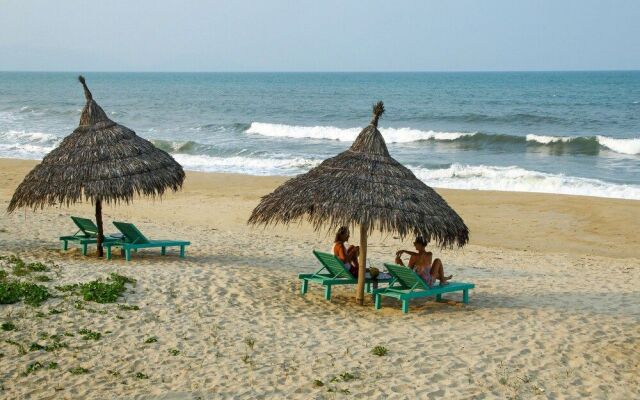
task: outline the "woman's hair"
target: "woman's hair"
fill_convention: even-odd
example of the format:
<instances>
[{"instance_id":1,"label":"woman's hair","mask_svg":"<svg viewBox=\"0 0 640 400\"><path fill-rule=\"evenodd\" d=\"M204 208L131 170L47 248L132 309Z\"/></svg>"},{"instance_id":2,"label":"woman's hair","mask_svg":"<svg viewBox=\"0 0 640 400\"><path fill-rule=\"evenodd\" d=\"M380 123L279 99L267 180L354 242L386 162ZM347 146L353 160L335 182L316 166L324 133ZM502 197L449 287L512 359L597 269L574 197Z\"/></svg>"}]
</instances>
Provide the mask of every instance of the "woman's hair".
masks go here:
<instances>
[{"instance_id":1,"label":"woman's hair","mask_svg":"<svg viewBox=\"0 0 640 400\"><path fill-rule=\"evenodd\" d=\"M419 244L423 246L426 246L428 242L423 236L417 236L414 242L415 244Z\"/></svg>"},{"instance_id":2,"label":"woman's hair","mask_svg":"<svg viewBox=\"0 0 640 400\"><path fill-rule=\"evenodd\" d=\"M344 226L341 226L336 233L334 242L342 241L342 236L349 233L349 231L348 227Z\"/></svg>"}]
</instances>

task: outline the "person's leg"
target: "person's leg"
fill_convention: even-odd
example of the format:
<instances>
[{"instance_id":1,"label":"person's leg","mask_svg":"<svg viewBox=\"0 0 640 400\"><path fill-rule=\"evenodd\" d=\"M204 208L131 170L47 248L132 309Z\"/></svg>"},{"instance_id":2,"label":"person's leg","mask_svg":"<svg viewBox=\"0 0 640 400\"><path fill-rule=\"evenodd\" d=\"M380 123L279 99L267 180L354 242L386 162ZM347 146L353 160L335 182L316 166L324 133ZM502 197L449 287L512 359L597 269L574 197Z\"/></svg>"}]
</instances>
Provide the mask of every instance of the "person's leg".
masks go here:
<instances>
[{"instance_id":1,"label":"person's leg","mask_svg":"<svg viewBox=\"0 0 640 400\"><path fill-rule=\"evenodd\" d=\"M448 277L444 275L444 270L443 265L440 259L436 258L433 262L431 270L431 274L434 279L438 279L441 283L445 283L452 278L452 275L448 276Z\"/></svg>"}]
</instances>

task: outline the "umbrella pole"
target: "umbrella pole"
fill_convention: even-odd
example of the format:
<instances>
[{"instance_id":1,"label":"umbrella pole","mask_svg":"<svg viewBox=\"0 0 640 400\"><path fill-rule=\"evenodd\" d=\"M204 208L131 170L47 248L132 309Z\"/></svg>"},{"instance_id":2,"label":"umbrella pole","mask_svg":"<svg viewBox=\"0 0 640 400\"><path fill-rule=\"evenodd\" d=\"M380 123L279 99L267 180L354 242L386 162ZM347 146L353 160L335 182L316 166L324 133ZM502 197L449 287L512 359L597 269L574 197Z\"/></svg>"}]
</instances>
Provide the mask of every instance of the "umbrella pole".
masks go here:
<instances>
[{"instance_id":1,"label":"umbrella pole","mask_svg":"<svg viewBox=\"0 0 640 400\"><path fill-rule=\"evenodd\" d=\"M367 243L367 232L368 230L366 226L362 225L360 227L360 240L359 261L358 280L357 287L356 300L358 304L363 305L364 303L364 292L366 269Z\"/></svg>"},{"instance_id":2,"label":"umbrella pole","mask_svg":"<svg viewBox=\"0 0 640 400\"><path fill-rule=\"evenodd\" d=\"M102 245L104 237L103 232L102 209L101 202L101 198L96 199L95 208L96 223L98 228L97 243L98 257L103 257L103 249Z\"/></svg>"}]
</instances>

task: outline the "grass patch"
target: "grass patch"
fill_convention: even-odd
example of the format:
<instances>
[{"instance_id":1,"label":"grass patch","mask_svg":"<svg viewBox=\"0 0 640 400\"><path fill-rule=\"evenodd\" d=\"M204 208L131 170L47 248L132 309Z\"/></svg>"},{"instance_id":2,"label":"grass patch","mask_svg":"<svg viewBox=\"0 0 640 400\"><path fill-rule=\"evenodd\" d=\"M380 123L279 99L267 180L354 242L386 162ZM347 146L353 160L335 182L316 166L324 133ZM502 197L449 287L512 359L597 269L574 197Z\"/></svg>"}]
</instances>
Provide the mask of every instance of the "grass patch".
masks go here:
<instances>
[{"instance_id":1,"label":"grass patch","mask_svg":"<svg viewBox=\"0 0 640 400\"><path fill-rule=\"evenodd\" d=\"M320 380L316 379L315 381L314 379L313 385L316 387L323 387L324 385L324 383Z\"/></svg>"},{"instance_id":2,"label":"grass patch","mask_svg":"<svg viewBox=\"0 0 640 400\"><path fill-rule=\"evenodd\" d=\"M28 275L33 272L47 272L50 270L48 266L40 262L25 263L22 259L14 255L13 255L5 259L12 267L12 273L16 276L24 276Z\"/></svg>"},{"instance_id":3,"label":"grass patch","mask_svg":"<svg viewBox=\"0 0 640 400\"><path fill-rule=\"evenodd\" d=\"M1 328L4 331L13 331L17 329L15 325L12 321L9 321L2 323Z\"/></svg>"},{"instance_id":4,"label":"grass patch","mask_svg":"<svg viewBox=\"0 0 640 400\"><path fill-rule=\"evenodd\" d=\"M39 275L34 277L34 280L38 282L49 282L52 280L49 276L45 275Z\"/></svg>"},{"instance_id":5,"label":"grass patch","mask_svg":"<svg viewBox=\"0 0 640 400\"><path fill-rule=\"evenodd\" d=\"M46 365L46 369L50 369L49 370L53 369L57 369L58 367L58 363L54 362L50 362Z\"/></svg>"},{"instance_id":6,"label":"grass patch","mask_svg":"<svg viewBox=\"0 0 640 400\"><path fill-rule=\"evenodd\" d=\"M73 367L75 368L71 368L68 370L71 374L76 375L80 375L88 373L89 371L88 369L81 367Z\"/></svg>"},{"instance_id":7,"label":"grass patch","mask_svg":"<svg viewBox=\"0 0 640 400\"><path fill-rule=\"evenodd\" d=\"M149 379L149 376L141 372L137 372L135 375L135 378L138 379Z\"/></svg>"},{"instance_id":8,"label":"grass patch","mask_svg":"<svg viewBox=\"0 0 640 400\"><path fill-rule=\"evenodd\" d=\"M252 337L249 337L245 338L245 343L249 348L253 350L255 343L255 339Z\"/></svg>"},{"instance_id":9,"label":"grass patch","mask_svg":"<svg viewBox=\"0 0 640 400\"><path fill-rule=\"evenodd\" d=\"M8 339L4 341L7 343L16 346L20 355L25 355L27 352L23 345L15 341Z\"/></svg>"},{"instance_id":10,"label":"grass patch","mask_svg":"<svg viewBox=\"0 0 640 400\"><path fill-rule=\"evenodd\" d=\"M62 342L56 341L54 341L54 342L50 344L42 345L36 342L32 342L29 347L29 351L38 351L43 350L47 352L50 352L64 348L68 348L68 344Z\"/></svg>"},{"instance_id":11,"label":"grass patch","mask_svg":"<svg viewBox=\"0 0 640 400\"><path fill-rule=\"evenodd\" d=\"M130 284L135 286L136 282L134 279L114 273L111 273L107 280L103 281L99 279L85 283L68 284L60 286L56 286L56 290L82 296L85 301L91 301L99 303L115 303L121 295L126 291L126 284Z\"/></svg>"},{"instance_id":12,"label":"grass patch","mask_svg":"<svg viewBox=\"0 0 640 400\"><path fill-rule=\"evenodd\" d=\"M382 346L376 346L372 349L371 353L377 356L384 356L388 354L388 350L386 347Z\"/></svg>"},{"instance_id":13,"label":"grass patch","mask_svg":"<svg viewBox=\"0 0 640 400\"><path fill-rule=\"evenodd\" d=\"M180 351L176 349L169 349L168 351L170 355L174 356L178 356L180 353Z\"/></svg>"},{"instance_id":14,"label":"grass patch","mask_svg":"<svg viewBox=\"0 0 640 400\"><path fill-rule=\"evenodd\" d=\"M81 339L86 340L94 340L96 341L100 339L102 334L88 329L82 329L77 332L82 335Z\"/></svg>"},{"instance_id":15,"label":"grass patch","mask_svg":"<svg viewBox=\"0 0 640 400\"><path fill-rule=\"evenodd\" d=\"M145 340L144 343L148 344L152 343L156 343L158 341L157 337L153 336L155 337L150 337Z\"/></svg>"},{"instance_id":16,"label":"grass patch","mask_svg":"<svg viewBox=\"0 0 640 400\"><path fill-rule=\"evenodd\" d=\"M40 305L51 296L46 287L28 282L23 282L12 280L0 281L0 304L13 304L22 300L27 304L35 307Z\"/></svg>"},{"instance_id":17,"label":"grass patch","mask_svg":"<svg viewBox=\"0 0 640 400\"><path fill-rule=\"evenodd\" d=\"M0 270L0 281L6 280L6 279L8 275L9 274L5 271L4 270Z\"/></svg>"},{"instance_id":18,"label":"grass patch","mask_svg":"<svg viewBox=\"0 0 640 400\"><path fill-rule=\"evenodd\" d=\"M48 312L50 315L59 314L63 313L64 312L63 310L55 309L50 309Z\"/></svg>"},{"instance_id":19,"label":"grass patch","mask_svg":"<svg viewBox=\"0 0 640 400\"><path fill-rule=\"evenodd\" d=\"M44 366L44 365L37 361L36 362L30 363L27 367L25 371L22 375L25 376L27 376L34 372L35 372L45 367Z\"/></svg>"}]
</instances>

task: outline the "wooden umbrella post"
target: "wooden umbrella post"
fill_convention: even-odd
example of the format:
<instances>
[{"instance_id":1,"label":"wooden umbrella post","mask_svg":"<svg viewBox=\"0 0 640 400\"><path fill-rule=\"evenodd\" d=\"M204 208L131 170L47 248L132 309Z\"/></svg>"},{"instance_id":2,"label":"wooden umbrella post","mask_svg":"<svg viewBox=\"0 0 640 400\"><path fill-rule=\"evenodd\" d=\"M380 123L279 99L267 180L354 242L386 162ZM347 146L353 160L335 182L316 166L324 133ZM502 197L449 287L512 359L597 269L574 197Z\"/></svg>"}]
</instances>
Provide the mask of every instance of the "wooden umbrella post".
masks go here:
<instances>
[{"instance_id":1,"label":"wooden umbrella post","mask_svg":"<svg viewBox=\"0 0 640 400\"><path fill-rule=\"evenodd\" d=\"M97 245L98 257L103 257L103 249L102 244L104 239L103 228L102 214L101 199L97 197L95 207L96 205L95 217L96 215L96 223L98 228L97 239Z\"/></svg>"},{"instance_id":2,"label":"wooden umbrella post","mask_svg":"<svg viewBox=\"0 0 640 400\"><path fill-rule=\"evenodd\" d=\"M367 243L368 227L364 225L360 225L360 240L359 261L358 280L357 287L356 300L360 305L364 305L364 293L366 270Z\"/></svg>"}]
</instances>

